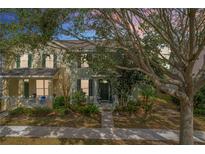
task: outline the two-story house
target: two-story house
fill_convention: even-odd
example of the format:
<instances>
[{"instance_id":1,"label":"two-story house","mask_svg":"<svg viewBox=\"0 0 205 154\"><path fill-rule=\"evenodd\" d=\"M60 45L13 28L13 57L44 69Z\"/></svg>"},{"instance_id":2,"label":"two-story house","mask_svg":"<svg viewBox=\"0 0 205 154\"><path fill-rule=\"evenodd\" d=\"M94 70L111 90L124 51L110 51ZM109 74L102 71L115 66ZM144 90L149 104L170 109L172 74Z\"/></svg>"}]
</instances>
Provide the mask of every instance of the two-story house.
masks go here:
<instances>
[{"instance_id":1,"label":"two-story house","mask_svg":"<svg viewBox=\"0 0 205 154\"><path fill-rule=\"evenodd\" d=\"M80 41L55 41L55 44L51 44L54 48L48 47L41 49L36 50L32 52L26 52L20 55L16 55L13 61L10 65L10 69L0 72L0 77L3 82L2 82L4 89L2 92L3 97L2 98L8 102L18 103L23 100L27 100L35 98L39 102L52 102L53 96L62 96L63 92L61 76L67 72L70 76L69 82L71 85L70 91L70 95L76 91L81 90L85 93L87 97L87 101L92 102L112 102L117 100L115 95L113 97L111 83L107 77L106 79L106 75L97 75L93 73L87 62L82 59L78 60L72 60L69 65L64 63L63 58L65 52L76 52L81 55L90 54L95 54L95 47L87 43ZM62 47L62 49L56 48L55 47L56 45Z\"/></svg>"}]
</instances>

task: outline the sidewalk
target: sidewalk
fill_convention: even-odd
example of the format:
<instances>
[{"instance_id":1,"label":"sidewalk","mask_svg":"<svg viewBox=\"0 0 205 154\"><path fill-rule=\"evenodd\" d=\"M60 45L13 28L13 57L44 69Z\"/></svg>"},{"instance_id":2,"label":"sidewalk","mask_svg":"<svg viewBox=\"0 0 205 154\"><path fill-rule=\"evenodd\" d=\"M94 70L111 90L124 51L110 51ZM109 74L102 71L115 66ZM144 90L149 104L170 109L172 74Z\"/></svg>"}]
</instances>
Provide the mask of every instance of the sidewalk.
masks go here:
<instances>
[{"instance_id":1,"label":"sidewalk","mask_svg":"<svg viewBox=\"0 0 205 154\"><path fill-rule=\"evenodd\" d=\"M166 141L164 140L178 141L179 139L178 135L178 131L173 130L151 129L137 129L115 128L79 128L59 127L55 127L33 126L0 126L0 137L38 137L51 138L84 139L113 139L118 140L123 139L130 140L128 139L141 140L156 140ZM205 143L205 132L201 131L195 131L194 136L194 140L198 142Z\"/></svg>"},{"instance_id":2,"label":"sidewalk","mask_svg":"<svg viewBox=\"0 0 205 154\"><path fill-rule=\"evenodd\" d=\"M78 128L62 127L58 127L36 126L0 126L0 137L34 137L55 138L78 139L99 139L130 140L141 140L170 141L174 141L178 142L179 140L179 132L175 130L152 129L118 128L114 128L113 121L112 112L111 110L107 110L107 105L102 105L101 108L102 110L101 128ZM197 142L205 143L205 132L203 131L195 131L194 134L194 140Z\"/></svg>"}]
</instances>

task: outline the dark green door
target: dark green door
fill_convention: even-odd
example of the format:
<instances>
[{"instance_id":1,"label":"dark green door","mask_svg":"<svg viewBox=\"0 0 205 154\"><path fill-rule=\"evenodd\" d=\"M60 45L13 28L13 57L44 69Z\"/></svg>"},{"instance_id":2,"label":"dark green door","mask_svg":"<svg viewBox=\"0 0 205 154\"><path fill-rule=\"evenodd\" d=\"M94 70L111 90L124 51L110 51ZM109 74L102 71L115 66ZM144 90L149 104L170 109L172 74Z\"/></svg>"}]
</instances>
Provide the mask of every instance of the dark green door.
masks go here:
<instances>
[{"instance_id":1,"label":"dark green door","mask_svg":"<svg viewBox=\"0 0 205 154\"><path fill-rule=\"evenodd\" d=\"M29 82L24 82L24 97L27 98L29 97Z\"/></svg>"},{"instance_id":2,"label":"dark green door","mask_svg":"<svg viewBox=\"0 0 205 154\"><path fill-rule=\"evenodd\" d=\"M101 100L109 100L109 83L107 82L108 83L100 82L99 85L99 92Z\"/></svg>"}]
</instances>

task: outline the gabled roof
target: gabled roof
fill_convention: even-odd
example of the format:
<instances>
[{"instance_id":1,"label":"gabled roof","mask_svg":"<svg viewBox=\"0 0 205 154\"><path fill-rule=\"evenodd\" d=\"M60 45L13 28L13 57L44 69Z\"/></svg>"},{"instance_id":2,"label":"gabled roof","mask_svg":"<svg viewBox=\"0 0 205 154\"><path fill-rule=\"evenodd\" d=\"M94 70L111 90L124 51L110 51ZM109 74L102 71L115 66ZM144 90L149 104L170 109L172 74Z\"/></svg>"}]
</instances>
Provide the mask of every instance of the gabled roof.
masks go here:
<instances>
[{"instance_id":1,"label":"gabled roof","mask_svg":"<svg viewBox=\"0 0 205 154\"><path fill-rule=\"evenodd\" d=\"M114 45L113 41L109 40L96 41L92 40L88 41L78 40L56 40L52 41L52 44L54 44L54 46L62 47L64 49L77 49L74 51L78 51L82 52L81 51L85 52L91 50L89 51L93 51L94 48L95 50L97 46L100 47L100 46L104 47L106 46L108 48L112 48Z\"/></svg>"},{"instance_id":2,"label":"gabled roof","mask_svg":"<svg viewBox=\"0 0 205 154\"><path fill-rule=\"evenodd\" d=\"M59 69L55 68L56 69L50 68L20 68L18 69L13 69L7 72L0 72L0 77L5 78L25 78L23 79L28 78L52 78L58 73Z\"/></svg>"},{"instance_id":3,"label":"gabled roof","mask_svg":"<svg viewBox=\"0 0 205 154\"><path fill-rule=\"evenodd\" d=\"M57 43L63 46L64 47L70 49L68 48L79 49L94 49L95 47L95 45L88 42L83 41L79 40L57 40L59 41L54 41Z\"/></svg>"}]
</instances>

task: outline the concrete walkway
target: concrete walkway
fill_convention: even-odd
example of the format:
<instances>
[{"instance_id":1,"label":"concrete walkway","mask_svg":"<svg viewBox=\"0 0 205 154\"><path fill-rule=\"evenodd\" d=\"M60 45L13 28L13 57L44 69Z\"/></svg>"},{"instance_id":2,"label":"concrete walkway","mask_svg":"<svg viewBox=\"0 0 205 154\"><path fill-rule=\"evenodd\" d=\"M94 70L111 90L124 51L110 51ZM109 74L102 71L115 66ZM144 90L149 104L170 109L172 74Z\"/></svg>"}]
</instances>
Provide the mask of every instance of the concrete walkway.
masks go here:
<instances>
[{"instance_id":1,"label":"concrete walkway","mask_svg":"<svg viewBox=\"0 0 205 154\"><path fill-rule=\"evenodd\" d=\"M101 127L104 128L113 128L114 126L113 121L112 110L111 112L112 106L110 104L106 103L107 104L101 104Z\"/></svg>"},{"instance_id":2,"label":"concrete walkway","mask_svg":"<svg viewBox=\"0 0 205 154\"><path fill-rule=\"evenodd\" d=\"M158 141L156 140L167 141L167 140L174 141L179 141L178 132L178 131L171 130L151 129L136 129L114 128L80 128L58 127L54 127L34 126L0 126L0 137L35 137L52 138L56 138L77 139L114 139L118 140L123 139L130 140L128 139L141 140L153 140ZM195 131L194 136L194 140L198 142L205 143L205 132L199 131Z\"/></svg>"},{"instance_id":3,"label":"concrete walkway","mask_svg":"<svg viewBox=\"0 0 205 154\"><path fill-rule=\"evenodd\" d=\"M111 111L103 111L101 117L101 122L102 128L113 128L114 127L112 113Z\"/></svg>"}]
</instances>

